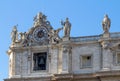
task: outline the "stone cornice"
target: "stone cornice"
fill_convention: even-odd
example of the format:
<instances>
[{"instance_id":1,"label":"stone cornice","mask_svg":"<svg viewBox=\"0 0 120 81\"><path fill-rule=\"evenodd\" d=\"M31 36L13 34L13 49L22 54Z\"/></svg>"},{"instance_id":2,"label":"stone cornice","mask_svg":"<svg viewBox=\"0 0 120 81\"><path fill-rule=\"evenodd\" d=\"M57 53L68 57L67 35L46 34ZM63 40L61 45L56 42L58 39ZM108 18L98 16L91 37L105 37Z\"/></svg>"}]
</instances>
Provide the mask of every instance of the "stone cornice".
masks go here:
<instances>
[{"instance_id":1,"label":"stone cornice","mask_svg":"<svg viewBox=\"0 0 120 81\"><path fill-rule=\"evenodd\" d=\"M102 71L100 72L93 73L79 74L56 74L55 73L54 78L56 81L59 80L63 80L67 79L71 80L75 80L80 79L78 80L85 79L97 79L111 77L120 77L120 71Z\"/></svg>"},{"instance_id":2,"label":"stone cornice","mask_svg":"<svg viewBox=\"0 0 120 81\"><path fill-rule=\"evenodd\" d=\"M29 77L15 78L5 79L5 81L16 81L27 80L31 80L38 81L36 80L43 81L59 81L64 80L62 81L67 80L71 81L75 80L73 81L78 80L93 80L98 81L99 80L100 81L105 78L105 79L109 79L111 76L111 78L115 78L118 77L119 79L120 75L120 71L103 71L99 72L93 73L77 74L54 74L53 76L41 77Z\"/></svg>"}]
</instances>

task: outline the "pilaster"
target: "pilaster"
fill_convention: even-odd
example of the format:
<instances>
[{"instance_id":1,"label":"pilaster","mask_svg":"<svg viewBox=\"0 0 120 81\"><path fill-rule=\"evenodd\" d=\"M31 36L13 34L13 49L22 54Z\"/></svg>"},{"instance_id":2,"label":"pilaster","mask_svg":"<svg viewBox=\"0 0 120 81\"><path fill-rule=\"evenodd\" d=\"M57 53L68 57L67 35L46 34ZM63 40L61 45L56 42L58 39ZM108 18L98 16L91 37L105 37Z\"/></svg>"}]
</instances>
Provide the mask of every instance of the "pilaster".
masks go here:
<instances>
[{"instance_id":1,"label":"pilaster","mask_svg":"<svg viewBox=\"0 0 120 81\"><path fill-rule=\"evenodd\" d=\"M110 40L111 42L110 34L108 33L104 33L102 39L101 37L100 42L102 46L102 71L109 71L111 68L111 64L113 59L112 58L112 53L110 49L111 45Z\"/></svg>"},{"instance_id":2,"label":"pilaster","mask_svg":"<svg viewBox=\"0 0 120 81\"><path fill-rule=\"evenodd\" d=\"M63 38L62 51L62 72L60 72L64 74L65 73L70 73L72 64L71 63L72 58L71 60L72 56L71 55L71 48L70 44L69 37L65 37Z\"/></svg>"}]
</instances>

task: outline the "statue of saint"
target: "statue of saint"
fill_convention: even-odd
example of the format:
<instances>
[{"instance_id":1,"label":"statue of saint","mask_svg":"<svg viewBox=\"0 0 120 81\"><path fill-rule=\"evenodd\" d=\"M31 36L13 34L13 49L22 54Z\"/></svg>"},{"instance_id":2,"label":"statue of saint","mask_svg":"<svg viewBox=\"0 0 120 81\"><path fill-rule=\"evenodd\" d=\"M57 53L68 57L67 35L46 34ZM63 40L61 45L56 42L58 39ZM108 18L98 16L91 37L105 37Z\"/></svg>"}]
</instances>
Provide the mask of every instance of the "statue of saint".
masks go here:
<instances>
[{"instance_id":1,"label":"statue of saint","mask_svg":"<svg viewBox=\"0 0 120 81\"><path fill-rule=\"evenodd\" d=\"M64 36L67 37L71 36L70 35L71 25L71 23L70 23L68 18L67 17L65 22L61 21L61 23L64 27L63 28L64 32Z\"/></svg>"},{"instance_id":2,"label":"statue of saint","mask_svg":"<svg viewBox=\"0 0 120 81\"><path fill-rule=\"evenodd\" d=\"M104 17L103 22L102 20L102 24L104 32L105 33L109 33L109 31L111 23L110 18L109 20L107 13Z\"/></svg>"},{"instance_id":3,"label":"statue of saint","mask_svg":"<svg viewBox=\"0 0 120 81\"><path fill-rule=\"evenodd\" d=\"M12 43L13 43L17 42L15 41L18 40L18 33L17 28L18 27L14 26L12 31L11 34Z\"/></svg>"}]
</instances>

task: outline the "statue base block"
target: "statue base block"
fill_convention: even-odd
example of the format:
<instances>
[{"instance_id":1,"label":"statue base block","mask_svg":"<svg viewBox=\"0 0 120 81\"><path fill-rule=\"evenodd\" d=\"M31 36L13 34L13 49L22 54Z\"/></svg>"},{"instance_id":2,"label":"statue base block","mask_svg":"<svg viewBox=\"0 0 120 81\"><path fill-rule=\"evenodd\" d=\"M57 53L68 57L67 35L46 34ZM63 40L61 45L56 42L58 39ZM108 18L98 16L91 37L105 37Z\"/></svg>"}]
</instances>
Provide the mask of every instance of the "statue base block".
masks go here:
<instances>
[{"instance_id":1,"label":"statue base block","mask_svg":"<svg viewBox=\"0 0 120 81\"><path fill-rule=\"evenodd\" d=\"M61 40L65 41L69 41L71 39L68 37L63 37L63 39Z\"/></svg>"},{"instance_id":2,"label":"statue base block","mask_svg":"<svg viewBox=\"0 0 120 81\"><path fill-rule=\"evenodd\" d=\"M109 38L110 36L110 34L108 33L104 33L103 36L103 38Z\"/></svg>"}]
</instances>

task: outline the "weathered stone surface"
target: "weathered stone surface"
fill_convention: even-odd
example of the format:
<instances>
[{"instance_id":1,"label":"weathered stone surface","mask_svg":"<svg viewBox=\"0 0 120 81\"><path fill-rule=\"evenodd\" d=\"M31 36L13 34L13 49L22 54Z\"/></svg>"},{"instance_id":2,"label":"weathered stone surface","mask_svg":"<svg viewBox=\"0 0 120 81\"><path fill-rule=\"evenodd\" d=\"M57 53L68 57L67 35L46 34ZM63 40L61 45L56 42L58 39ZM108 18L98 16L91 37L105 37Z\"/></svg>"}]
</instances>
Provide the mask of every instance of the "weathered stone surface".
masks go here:
<instances>
[{"instance_id":1,"label":"weathered stone surface","mask_svg":"<svg viewBox=\"0 0 120 81\"><path fill-rule=\"evenodd\" d=\"M8 51L9 59L9 78L4 80L5 81L116 81L120 80L120 74L119 69L120 71L120 65L117 61L117 53L120 53L120 32L116 33L110 33L108 28L106 33L99 35L92 36L76 37L70 37L70 29L68 32L66 29L64 37L60 38L57 31L52 28L50 24L51 23L46 20L46 16L40 13L36 16L34 26L26 33L21 33L22 37L22 39L21 40L17 39L19 41L15 41L16 37L12 42L13 42ZM52 32L51 34L52 29L55 32L57 32L56 37ZM45 30L45 28L46 33L45 31L46 38L44 38L44 32L40 32ZM44 68L44 64L47 67L44 69L40 69L39 68L43 67ZM45 58L43 53L47 54L47 59L46 56ZM51 40L51 36L55 38ZM37 36L38 37L36 42L35 40ZM33 69L37 66L38 69ZM58 42L57 37L59 37L59 41ZM61 28L57 30L61 30L63 28ZM39 55L35 55L33 54L38 54L39 52ZM70 27L71 29L71 25L70 23ZM111 27L109 26L108 26L106 27Z\"/></svg>"}]
</instances>

